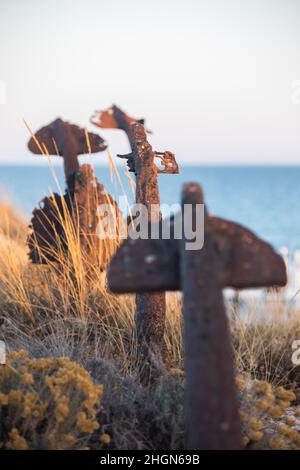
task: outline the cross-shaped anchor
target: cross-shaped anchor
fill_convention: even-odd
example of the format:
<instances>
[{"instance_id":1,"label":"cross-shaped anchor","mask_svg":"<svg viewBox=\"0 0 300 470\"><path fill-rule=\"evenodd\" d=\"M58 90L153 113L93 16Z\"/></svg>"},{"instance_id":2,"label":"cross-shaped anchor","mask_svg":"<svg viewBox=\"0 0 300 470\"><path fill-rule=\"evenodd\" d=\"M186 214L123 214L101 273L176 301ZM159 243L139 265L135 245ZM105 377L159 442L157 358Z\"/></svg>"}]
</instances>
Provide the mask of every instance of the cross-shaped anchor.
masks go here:
<instances>
[{"instance_id":1,"label":"cross-shaped anchor","mask_svg":"<svg viewBox=\"0 0 300 470\"><path fill-rule=\"evenodd\" d=\"M110 265L108 276L109 287L114 293L181 290L183 295L184 340L186 384L185 399L185 411L188 449L239 449L241 444L239 416L234 377L234 363L228 321L223 300L222 289L229 286L238 289L246 288L282 286L286 285L286 269L283 259L274 251L272 247L243 226L220 218L211 216L205 210L204 221L204 245L202 249L188 251L184 227L182 239L136 240L127 239L119 248ZM182 201L183 222L186 205L192 205L192 219L194 224L196 215L197 205L205 203L200 185L191 183L183 186Z\"/></svg>"}]
</instances>

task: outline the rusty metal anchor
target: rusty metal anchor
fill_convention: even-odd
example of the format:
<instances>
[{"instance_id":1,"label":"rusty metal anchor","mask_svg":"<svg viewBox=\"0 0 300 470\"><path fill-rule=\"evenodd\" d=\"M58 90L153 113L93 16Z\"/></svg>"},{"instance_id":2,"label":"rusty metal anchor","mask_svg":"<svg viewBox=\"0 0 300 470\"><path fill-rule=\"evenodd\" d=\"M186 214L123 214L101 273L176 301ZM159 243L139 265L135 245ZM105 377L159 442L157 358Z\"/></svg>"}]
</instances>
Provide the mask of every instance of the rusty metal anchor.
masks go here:
<instances>
[{"instance_id":1,"label":"rusty metal anchor","mask_svg":"<svg viewBox=\"0 0 300 470\"><path fill-rule=\"evenodd\" d=\"M185 400L185 410L187 437L186 447L193 450L210 449L239 449L241 445L240 426L234 376L234 365L230 334L222 293L223 287L245 288L283 286L286 284L286 270L284 261L269 245L243 226L211 215L205 210L204 225L205 240L203 248L199 250L187 250L185 236L180 240L175 239L143 240L126 240L119 248L111 262L108 274L108 280L111 291L116 293L182 290L183 294L184 339L186 383ZM184 185L182 195L182 212L186 211L186 204L192 204L192 217L194 221L197 204L204 203L202 190L198 184L191 183Z\"/></svg>"},{"instance_id":2,"label":"rusty metal anchor","mask_svg":"<svg viewBox=\"0 0 300 470\"><path fill-rule=\"evenodd\" d=\"M33 263L46 263L50 261L58 262L61 258L60 251L67 252L68 248L68 242L64 227L67 214L71 216L74 226L80 226L80 245L84 254L83 258L87 265L100 265L101 270L105 268L117 245L117 239L102 244L96 233L96 228L98 223L97 210L99 204L109 204L117 222L120 214L116 203L111 196L106 193L103 185L98 182L90 165L79 165L78 155L88 153L95 153L107 149L104 141L98 134L88 133L84 129L64 121L59 118L39 130L29 141L28 147L33 153L62 156L64 160L64 168L67 190L64 195L55 194L42 200L38 208L33 211L33 216L31 220L31 232L28 238L29 256Z\"/></svg>"}]
</instances>

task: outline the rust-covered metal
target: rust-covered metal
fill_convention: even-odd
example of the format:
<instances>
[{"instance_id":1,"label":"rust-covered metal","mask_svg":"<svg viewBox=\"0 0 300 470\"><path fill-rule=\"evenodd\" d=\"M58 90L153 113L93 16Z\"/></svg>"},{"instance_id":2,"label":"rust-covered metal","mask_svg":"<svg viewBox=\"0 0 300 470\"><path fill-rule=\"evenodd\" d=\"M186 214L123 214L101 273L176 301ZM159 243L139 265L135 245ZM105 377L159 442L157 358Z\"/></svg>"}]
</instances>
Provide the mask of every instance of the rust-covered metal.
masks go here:
<instances>
[{"instance_id":1,"label":"rust-covered metal","mask_svg":"<svg viewBox=\"0 0 300 470\"><path fill-rule=\"evenodd\" d=\"M104 271L119 243L119 224L123 219L116 202L105 190L104 186L98 182L90 165L84 164L73 176L73 192L67 191L62 195L55 193L50 197L45 197L33 212L28 239L29 257L33 263L39 263L46 264L50 261L60 263L63 257L68 251L68 246L70 242L70 222L75 227L79 227L80 247L83 254L82 258L87 267L97 267ZM115 225L109 229L115 231L116 237L99 238L98 230L102 231L106 229L101 224L101 215L96 211L103 203L111 214L110 223Z\"/></svg>"},{"instance_id":2,"label":"rust-covered metal","mask_svg":"<svg viewBox=\"0 0 300 470\"><path fill-rule=\"evenodd\" d=\"M111 107L105 110L95 111L94 115L91 118L90 122L100 128L113 129L118 129L123 130L126 134L128 138L131 148L132 148L134 136L133 131L133 124L140 124L145 125L145 119L142 118L140 119L133 118L131 117L117 106L113 104ZM147 133L152 133L148 129Z\"/></svg>"},{"instance_id":3,"label":"rust-covered metal","mask_svg":"<svg viewBox=\"0 0 300 470\"><path fill-rule=\"evenodd\" d=\"M29 249L29 257L32 262L36 264L45 264L49 262L57 262L60 257L60 254L67 250L67 242L64 231L62 219L65 209L71 210L71 202L68 192L63 196L55 193L50 197L46 197L41 200L38 207L33 210L30 227L30 232L27 241Z\"/></svg>"},{"instance_id":4,"label":"rust-covered metal","mask_svg":"<svg viewBox=\"0 0 300 470\"><path fill-rule=\"evenodd\" d=\"M286 283L286 269L282 257L274 251L271 245L261 239L251 231L241 225L208 214L206 221L205 234L209 233L213 238L220 256L222 268L218 273L219 281L223 288L230 287L237 289L267 287L283 287ZM156 291L161 285L164 290L181 290L180 269L180 245L178 240L139 240L126 240L119 249L110 268L111 276L113 280L113 288L119 292L133 292L136 288L140 291ZM123 277L125 272L130 272L130 276ZM147 264L145 260L151 258L151 263Z\"/></svg>"},{"instance_id":5,"label":"rust-covered metal","mask_svg":"<svg viewBox=\"0 0 300 470\"><path fill-rule=\"evenodd\" d=\"M148 211L148 224L159 223L161 218L159 189L157 179L158 170L154 163L155 153L147 139L146 132L142 124L134 124L132 127L133 136L132 141L132 153L130 159L132 162L136 178L136 202L145 206ZM158 293L150 293L137 294L136 299L136 327L138 344L144 358L149 358L151 351L163 353L163 341L165 325L166 303L165 293Z\"/></svg>"},{"instance_id":6,"label":"rust-covered metal","mask_svg":"<svg viewBox=\"0 0 300 470\"><path fill-rule=\"evenodd\" d=\"M81 166L74 179L74 184L73 203L76 209L76 213L72 216L75 220L75 227L79 227L81 249L84 253L84 258L87 266L98 266L102 269L106 268L119 243L119 223L122 223L122 215L115 200L106 191L103 185L98 182L90 165L85 164ZM110 215L109 227L106 227L100 223L104 215ZM100 232L104 232L106 229L109 230L107 238L99 238ZM101 215L97 210L104 204L107 211Z\"/></svg>"},{"instance_id":7,"label":"rust-covered metal","mask_svg":"<svg viewBox=\"0 0 300 470\"><path fill-rule=\"evenodd\" d=\"M182 290L183 294L184 339L186 382L185 407L187 438L187 448L195 450L208 449L239 449L241 444L240 427L234 377L234 364L228 323L221 290L227 286L238 288L281 286L286 285L286 270L284 261L270 246L247 229L235 223L213 217L205 209L204 230L204 247L199 250L186 250L186 238L165 240L127 240L119 248L110 265L108 276L109 287L114 292L143 292L173 290ZM194 214L196 205L204 202L203 194L199 185L195 184L184 185L182 197L182 209L187 204L192 204Z\"/></svg>"},{"instance_id":8,"label":"rust-covered metal","mask_svg":"<svg viewBox=\"0 0 300 470\"><path fill-rule=\"evenodd\" d=\"M160 165L164 168L158 168L158 173L167 174L165 173L172 174L177 174L179 173L179 169L175 156L172 152L168 151L164 151L166 152L155 152L155 156L160 159Z\"/></svg>"},{"instance_id":9,"label":"rust-covered metal","mask_svg":"<svg viewBox=\"0 0 300 470\"><path fill-rule=\"evenodd\" d=\"M87 266L97 266L104 270L112 255L118 243L118 236L110 239L100 239L96 230L102 230L100 217L97 212L99 205L106 204L114 215L110 219L115 221L115 229L118 234L118 223L122 218L116 203L111 196L107 194L102 184L98 182L90 165L79 165L78 155L86 153L95 153L105 150L106 145L101 137L60 119L57 119L50 124L42 128L29 140L28 147L33 153L38 154L58 155L64 157L64 166L67 190L63 195L55 194L42 200L38 207L33 212L28 240L29 256L32 262L37 263L60 262L64 254L68 252L68 246L70 242L67 229L72 221L74 227L79 227L80 247L83 252L83 258Z\"/></svg>"},{"instance_id":10,"label":"rust-covered metal","mask_svg":"<svg viewBox=\"0 0 300 470\"><path fill-rule=\"evenodd\" d=\"M78 127L78 126L62 120L61 118L54 119L54 121L38 130L28 143L28 147L31 152L35 154L45 154L64 157L64 162L65 176L67 184L69 184L69 179L79 168L78 156L82 154L95 153L104 151L107 147L104 141L99 135L88 132L83 128Z\"/></svg>"},{"instance_id":11,"label":"rust-covered metal","mask_svg":"<svg viewBox=\"0 0 300 470\"><path fill-rule=\"evenodd\" d=\"M241 438L233 359L229 327L222 295L222 286L218 274L222 267L221 258L211 232L205 232L205 242L203 248L199 250L187 250L185 237L180 242L180 277L183 296L184 340L184 355L186 380L185 387L185 410L187 441L187 448L200 450L237 449L241 448ZM192 204L194 218L196 205L204 203L202 192L199 186L194 184L184 185L182 197L182 212L185 204ZM205 219L209 218L206 213Z\"/></svg>"},{"instance_id":12,"label":"rust-covered metal","mask_svg":"<svg viewBox=\"0 0 300 470\"><path fill-rule=\"evenodd\" d=\"M161 217L159 206L160 202L159 190L157 177L158 173L167 173L171 174L178 173L179 169L174 154L168 151L164 152L155 152L150 144L147 140L147 133L150 133L144 128L145 123L144 119L134 119L128 115L118 107L114 105L110 108L103 111L97 111L91 119L92 123L101 128L110 128L121 129L126 133L131 149L131 153L127 155L117 155L121 158L126 158L129 172L134 172L136 177L136 203L145 205L148 210L148 218L149 224L158 223ZM163 353L163 341L165 324L166 302L165 293L155 293L152 288L152 293L147 293L137 294L136 299L136 326L139 354L146 358L151 356L151 351ZM155 160L159 159L161 168L156 165ZM155 204L156 209L152 210Z\"/></svg>"},{"instance_id":13,"label":"rust-covered metal","mask_svg":"<svg viewBox=\"0 0 300 470\"><path fill-rule=\"evenodd\" d=\"M179 168L175 158L175 156L172 152L168 151L162 152L158 152L154 151L152 156L154 164L153 166L156 168L156 174L179 174ZM133 172L137 176L140 171L140 166L143 164L137 156L138 155L134 149L131 153L123 155L117 155L119 158L126 159L129 172ZM159 158L162 168L158 166L154 161Z\"/></svg>"},{"instance_id":14,"label":"rust-covered metal","mask_svg":"<svg viewBox=\"0 0 300 470\"><path fill-rule=\"evenodd\" d=\"M145 118L140 119L132 118L117 106L113 104L111 107L105 110L95 112L91 119L91 123L101 128L118 129L122 130L126 133L132 152L136 143L135 126L139 124L143 126L146 134L151 134L150 130L145 129ZM179 168L173 153L169 151L163 152L154 152L155 156L154 163L155 165L155 159L158 159L160 164L157 168L157 173L163 173L174 174L179 173ZM130 172L136 172L135 169L136 163L134 152L127 155L118 155L119 157L128 159L127 160L128 167Z\"/></svg>"}]
</instances>

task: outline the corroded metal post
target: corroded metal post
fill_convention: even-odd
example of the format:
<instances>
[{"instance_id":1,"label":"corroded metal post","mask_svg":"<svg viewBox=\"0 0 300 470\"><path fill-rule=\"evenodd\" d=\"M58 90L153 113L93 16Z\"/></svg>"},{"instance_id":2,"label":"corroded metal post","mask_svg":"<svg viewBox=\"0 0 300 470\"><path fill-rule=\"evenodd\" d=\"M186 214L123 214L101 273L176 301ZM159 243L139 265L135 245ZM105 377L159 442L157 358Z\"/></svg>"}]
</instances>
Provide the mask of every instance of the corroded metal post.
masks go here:
<instances>
[{"instance_id":1,"label":"corroded metal post","mask_svg":"<svg viewBox=\"0 0 300 470\"><path fill-rule=\"evenodd\" d=\"M154 161L157 154L147 140L146 132L142 124L134 124L132 127L132 153L119 157L126 158L130 171L134 172L136 176L136 203L141 204L147 208L149 228L151 224L158 224L161 218L159 190L157 176L159 172L165 172L174 173L178 172L178 167L174 155L170 152L159 154L162 162L167 161L170 167L165 166L164 170L159 170ZM164 357L163 344L165 326L166 304L166 297L164 292L158 292L156 293L137 293L136 298L136 327L139 352L144 359L151 359L152 353L159 353Z\"/></svg>"},{"instance_id":2,"label":"corroded metal post","mask_svg":"<svg viewBox=\"0 0 300 470\"><path fill-rule=\"evenodd\" d=\"M142 124L135 124L132 133L132 154L128 156L129 165L134 171L136 175L136 204L142 204L147 208L149 224L154 223L158 223L161 217L160 208L160 198L157 177L157 168L154 162L154 153L151 146L147 141L144 128ZM149 358L152 353L163 353L163 344L165 324L166 304L166 296L162 291L157 293L142 293L136 295L136 325L137 339L139 351L143 358Z\"/></svg>"},{"instance_id":3,"label":"corroded metal post","mask_svg":"<svg viewBox=\"0 0 300 470\"><path fill-rule=\"evenodd\" d=\"M185 402L186 418L187 443L189 449L224 449L238 449L241 445L239 419L233 367L233 354L230 337L228 321L223 301L221 281L218 274L222 268L222 259L218 254L217 247L211 234L207 230L203 250L186 250L186 244L191 242L183 238L180 251L180 278L183 295L184 338L186 384ZM193 208L192 216L195 220L195 209L197 204L204 204L203 197L199 185L184 185L182 197L182 209L184 214L184 205L191 204Z\"/></svg>"},{"instance_id":4,"label":"corroded metal post","mask_svg":"<svg viewBox=\"0 0 300 470\"><path fill-rule=\"evenodd\" d=\"M97 112L91 119L91 122L101 128L116 128L122 130L126 133L131 149L131 153L127 155L118 155L119 157L127 159L128 168L130 172L134 172L136 177L136 203L144 205L148 211L148 220L149 224L158 223L161 218L160 207L160 197L157 176L158 173L165 173L174 174L180 172L174 155L170 152L154 152L151 146L147 140L147 132L144 127L144 119L139 120L132 118L114 104L112 107L104 111ZM158 293L144 293L136 295L136 327L138 347L139 348L138 355L145 359L150 358L153 353L161 353L163 356L163 342L165 326L166 304L166 298L165 293L160 292ZM161 163L162 169L158 168L155 163L155 158L160 159Z\"/></svg>"},{"instance_id":5,"label":"corroded metal post","mask_svg":"<svg viewBox=\"0 0 300 470\"><path fill-rule=\"evenodd\" d=\"M128 240L119 248L110 265L108 276L110 289L115 293L175 290L183 290L184 339L186 383L185 408L187 439L186 447L193 450L210 449L237 449L241 446L238 407L234 379L234 366L229 327L222 296L222 288L227 287L239 288L282 286L286 285L286 270L284 261L268 244L240 225L210 215L205 212L204 245L201 250L186 250L186 240ZM195 184L184 185L182 204L192 204L192 212L195 212L196 204L203 204L203 194L199 185ZM150 256L152 261L150 265L146 262Z\"/></svg>"}]
</instances>

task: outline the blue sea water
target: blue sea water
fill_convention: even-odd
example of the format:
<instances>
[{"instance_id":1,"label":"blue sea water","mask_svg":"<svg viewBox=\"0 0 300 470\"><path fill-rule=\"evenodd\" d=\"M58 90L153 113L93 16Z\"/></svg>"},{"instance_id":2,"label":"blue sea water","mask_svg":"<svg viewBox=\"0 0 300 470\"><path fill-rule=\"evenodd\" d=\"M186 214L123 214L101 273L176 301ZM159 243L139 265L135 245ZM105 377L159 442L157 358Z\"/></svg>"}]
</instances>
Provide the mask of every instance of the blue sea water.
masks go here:
<instances>
[{"instance_id":1,"label":"blue sea water","mask_svg":"<svg viewBox=\"0 0 300 470\"><path fill-rule=\"evenodd\" d=\"M201 183L204 190L209 211L214 214L243 224L271 243L277 248L285 246L292 250L300 250L300 167L226 166L182 166L180 175L159 175L161 202L169 204L179 202L181 187L184 182L194 181ZM0 166L0 199L10 196L12 203L29 217L31 211L43 196L49 193L49 189L58 190L49 166ZM115 177L111 182L109 168L105 166L96 166L95 171L98 178L112 195L123 194ZM124 166L119 166L122 181L127 193L131 194L127 178L124 171ZM62 188L64 188L63 169L59 166L54 169Z\"/></svg>"}]
</instances>

